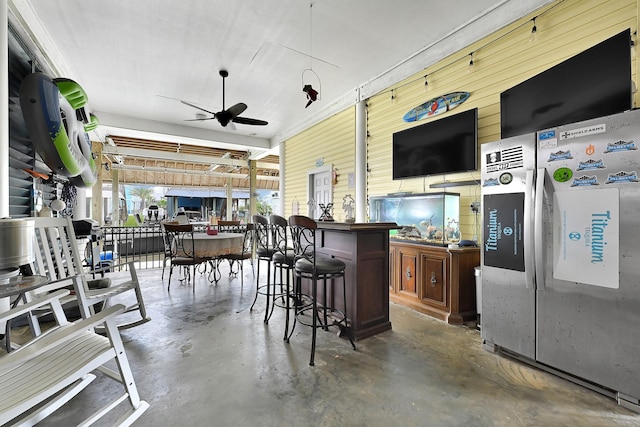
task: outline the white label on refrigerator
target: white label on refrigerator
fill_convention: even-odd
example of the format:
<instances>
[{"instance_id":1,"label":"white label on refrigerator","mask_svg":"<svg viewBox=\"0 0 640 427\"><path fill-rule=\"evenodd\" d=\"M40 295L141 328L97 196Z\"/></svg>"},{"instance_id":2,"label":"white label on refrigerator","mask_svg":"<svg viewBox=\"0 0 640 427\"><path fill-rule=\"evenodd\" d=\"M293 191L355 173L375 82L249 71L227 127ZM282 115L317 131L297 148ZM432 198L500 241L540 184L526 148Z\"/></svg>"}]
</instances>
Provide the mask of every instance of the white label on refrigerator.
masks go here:
<instances>
[{"instance_id":1,"label":"white label on refrigerator","mask_svg":"<svg viewBox=\"0 0 640 427\"><path fill-rule=\"evenodd\" d=\"M600 124L596 124L589 126L581 128L569 130L564 130L560 135L560 139L563 140L581 137L588 136L592 135L606 132L607 128L605 122Z\"/></svg>"},{"instance_id":2,"label":"white label on refrigerator","mask_svg":"<svg viewBox=\"0 0 640 427\"><path fill-rule=\"evenodd\" d=\"M619 190L614 189L596 189L554 192L553 256L554 260L553 277L556 279L615 289L619 288Z\"/></svg>"}]
</instances>

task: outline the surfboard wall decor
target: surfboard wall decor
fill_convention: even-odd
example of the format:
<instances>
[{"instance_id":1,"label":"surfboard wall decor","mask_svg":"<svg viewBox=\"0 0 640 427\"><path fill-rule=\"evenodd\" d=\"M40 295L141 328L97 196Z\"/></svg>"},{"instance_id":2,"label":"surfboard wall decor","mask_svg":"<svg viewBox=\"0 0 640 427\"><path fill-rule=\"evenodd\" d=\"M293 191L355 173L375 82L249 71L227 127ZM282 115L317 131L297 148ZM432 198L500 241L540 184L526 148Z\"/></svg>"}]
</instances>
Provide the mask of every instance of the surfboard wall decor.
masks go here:
<instances>
[{"instance_id":1,"label":"surfboard wall decor","mask_svg":"<svg viewBox=\"0 0 640 427\"><path fill-rule=\"evenodd\" d=\"M410 110L403 117L404 122L412 122L437 115L451 110L466 101L470 96L470 92L462 92L458 91L436 97Z\"/></svg>"}]
</instances>

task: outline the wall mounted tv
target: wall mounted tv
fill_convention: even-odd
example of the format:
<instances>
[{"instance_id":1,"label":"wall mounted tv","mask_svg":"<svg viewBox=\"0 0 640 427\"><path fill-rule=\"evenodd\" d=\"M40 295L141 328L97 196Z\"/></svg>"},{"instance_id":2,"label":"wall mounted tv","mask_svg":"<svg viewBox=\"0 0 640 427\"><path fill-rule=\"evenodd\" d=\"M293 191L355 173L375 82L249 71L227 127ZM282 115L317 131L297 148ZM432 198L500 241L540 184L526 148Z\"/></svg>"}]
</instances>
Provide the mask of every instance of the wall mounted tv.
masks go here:
<instances>
[{"instance_id":1,"label":"wall mounted tv","mask_svg":"<svg viewBox=\"0 0 640 427\"><path fill-rule=\"evenodd\" d=\"M629 110L632 106L632 96L630 30L628 29L501 93L500 109L501 113L501 134L502 138L523 134L561 125L604 116Z\"/></svg>"},{"instance_id":2,"label":"wall mounted tv","mask_svg":"<svg viewBox=\"0 0 640 427\"><path fill-rule=\"evenodd\" d=\"M429 122L393 134L393 180L401 179L473 171L477 169L477 120L478 110L476 108L467 111Z\"/></svg>"}]
</instances>

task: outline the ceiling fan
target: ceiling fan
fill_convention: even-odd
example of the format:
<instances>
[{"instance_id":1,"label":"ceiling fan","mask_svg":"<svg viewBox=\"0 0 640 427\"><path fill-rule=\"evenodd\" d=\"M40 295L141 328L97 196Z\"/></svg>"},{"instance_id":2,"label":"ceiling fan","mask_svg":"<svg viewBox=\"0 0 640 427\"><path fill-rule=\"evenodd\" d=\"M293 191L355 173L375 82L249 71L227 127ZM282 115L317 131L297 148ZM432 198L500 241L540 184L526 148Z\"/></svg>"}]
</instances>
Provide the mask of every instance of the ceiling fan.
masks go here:
<instances>
[{"instance_id":1,"label":"ceiling fan","mask_svg":"<svg viewBox=\"0 0 640 427\"><path fill-rule=\"evenodd\" d=\"M247 105L243 103L238 103L232 106L228 109L225 109L225 80L228 75L228 70L220 70L219 73L223 80L223 95L222 110L218 112L213 112L183 100L179 101L184 104L202 111L211 115L210 117L201 114L197 114L195 119L191 119L186 121L199 121L217 119L222 126L225 127L231 122L240 124L264 126L268 124L267 121L239 116L247 109Z\"/></svg>"}]
</instances>

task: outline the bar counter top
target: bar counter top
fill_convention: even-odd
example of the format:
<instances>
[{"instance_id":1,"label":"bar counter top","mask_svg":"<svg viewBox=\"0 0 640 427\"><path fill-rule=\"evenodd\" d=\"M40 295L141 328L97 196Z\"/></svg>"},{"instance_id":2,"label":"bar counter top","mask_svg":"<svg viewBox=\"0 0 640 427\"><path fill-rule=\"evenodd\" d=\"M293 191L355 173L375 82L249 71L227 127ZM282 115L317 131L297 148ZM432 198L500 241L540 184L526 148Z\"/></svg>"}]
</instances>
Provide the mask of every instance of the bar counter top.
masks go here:
<instances>
[{"instance_id":1,"label":"bar counter top","mask_svg":"<svg viewBox=\"0 0 640 427\"><path fill-rule=\"evenodd\" d=\"M398 229L403 228L394 222L365 223L351 223L327 221L317 221L318 227L320 229L334 230L349 231L366 231L385 230Z\"/></svg>"}]
</instances>

